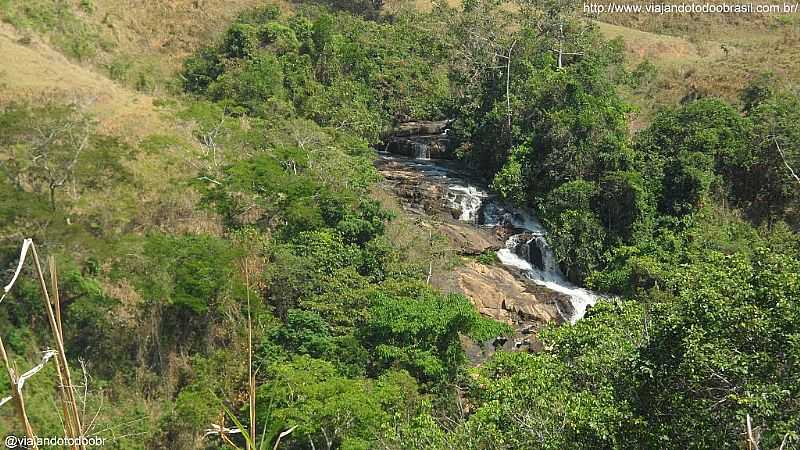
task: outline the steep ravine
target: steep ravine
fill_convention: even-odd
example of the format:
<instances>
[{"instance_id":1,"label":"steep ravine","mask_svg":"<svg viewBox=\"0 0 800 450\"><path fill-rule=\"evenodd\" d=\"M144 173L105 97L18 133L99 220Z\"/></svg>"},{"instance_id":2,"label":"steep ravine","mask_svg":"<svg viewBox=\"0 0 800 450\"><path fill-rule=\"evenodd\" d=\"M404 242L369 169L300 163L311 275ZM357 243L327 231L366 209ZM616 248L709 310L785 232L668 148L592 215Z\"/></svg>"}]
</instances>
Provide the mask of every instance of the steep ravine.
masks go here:
<instances>
[{"instance_id":1,"label":"steep ravine","mask_svg":"<svg viewBox=\"0 0 800 450\"><path fill-rule=\"evenodd\" d=\"M587 307L596 301L597 295L569 283L561 273L546 239L546 232L532 213L507 206L482 183L472 178L451 161L408 158L381 153L377 157L375 165L385 178L385 188L397 197L406 212L423 217L464 256L496 253L496 262L488 265L472 259L457 269L450 284L440 288L465 294L482 314L510 324L516 332L511 340L477 344L464 343L473 360L479 361L500 346L508 350L539 350L536 333L547 322L574 322L582 317Z\"/></svg>"}]
</instances>

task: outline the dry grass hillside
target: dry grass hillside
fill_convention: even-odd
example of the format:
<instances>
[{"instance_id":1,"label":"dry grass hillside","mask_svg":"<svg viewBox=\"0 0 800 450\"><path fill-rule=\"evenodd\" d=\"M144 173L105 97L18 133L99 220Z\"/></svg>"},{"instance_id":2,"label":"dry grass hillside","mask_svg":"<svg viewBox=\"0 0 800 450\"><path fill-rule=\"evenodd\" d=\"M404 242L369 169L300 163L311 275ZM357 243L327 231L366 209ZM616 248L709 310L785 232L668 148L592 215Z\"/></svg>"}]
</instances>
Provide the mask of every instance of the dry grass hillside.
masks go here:
<instances>
[{"instance_id":1,"label":"dry grass hillside","mask_svg":"<svg viewBox=\"0 0 800 450\"><path fill-rule=\"evenodd\" d=\"M800 13L790 14L681 14L668 15L646 14L604 14L592 17L602 34L609 39L620 37L624 40L628 64L632 67L647 59L659 70L656 77L647 85L624 95L641 110L633 119L633 129L640 128L659 106L676 104L688 96L719 96L731 101L737 101L739 92L754 77L766 72L773 72L784 84L797 86L800 81ZM391 0L385 3L396 10L411 5L421 11L430 11L432 2L428 0ZM460 0L445 0L448 5L458 7ZM617 3L638 3L624 0Z\"/></svg>"},{"instance_id":2,"label":"dry grass hillside","mask_svg":"<svg viewBox=\"0 0 800 450\"><path fill-rule=\"evenodd\" d=\"M173 182L165 182L164 173L172 174L179 180L185 173L186 155L198 151L189 129L156 106L156 99L168 95L182 60L199 46L211 41L242 10L264 2L256 0L37 0L0 0L0 54L5 62L0 69L0 103L53 91L81 101L87 105L107 133L124 136L134 144L153 135L169 135L182 144L169 147L158 154L140 156L133 165L140 181L139 192L128 194L152 205L152 210L190 211L193 200L185 197L171 199L166 193ZM623 38L631 67L644 60L651 61L658 70L655 79L636 90L624 93L640 110L633 120L633 129L643 126L659 106L677 103L687 95L719 95L735 101L738 92L754 75L771 70L788 83L795 83L800 77L800 17L770 16L747 22L740 17L637 16L603 15L598 23L601 32L609 39L619 37ZM430 0L402 0L386 2L386 8L430 10ZM196 219L189 214L181 221L191 222ZM278 2L283 9L290 9L286 2ZM110 196L99 205L114 202ZM451 7L458 4L458 0L450 0Z\"/></svg>"},{"instance_id":3,"label":"dry grass hillside","mask_svg":"<svg viewBox=\"0 0 800 450\"><path fill-rule=\"evenodd\" d=\"M61 53L50 47L47 42L38 37L27 37L23 42L23 36L10 25L4 24L0 28L0 52L5 62L0 72L0 102L4 103L21 97L34 96L47 92L60 92L86 104L96 115L103 129L109 133L127 135L138 135L145 130L157 131L163 126L153 105L153 100L151 96L125 88L87 67L70 60Z\"/></svg>"},{"instance_id":4,"label":"dry grass hillside","mask_svg":"<svg viewBox=\"0 0 800 450\"><path fill-rule=\"evenodd\" d=\"M143 2L108 0L65 2L53 0L31 0L30 2L0 1L0 56L4 62L0 69L0 105L19 99L53 95L80 104L96 119L100 132L121 137L135 147L144 148L149 139L169 143L156 152L140 151L130 166L136 182L96 193L77 206L83 213L95 216L109 228L157 228L173 231L198 231L215 232L218 228L217 220L196 208L196 194L184 188L187 174L195 172L189 167L202 151L192 135L191 126L176 119L173 111L158 106L158 99L168 95L169 86L186 55L221 31L241 11L259 2L255 0L150 0Z\"/></svg>"},{"instance_id":5,"label":"dry grass hillside","mask_svg":"<svg viewBox=\"0 0 800 450\"><path fill-rule=\"evenodd\" d=\"M0 18L17 29L24 43L40 39L72 60L93 66L97 71L119 83L143 92L162 92L165 84L170 81L184 58L201 45L211 41L242 10L264 3L255 0L27 0L0 0Z\"/></svg>"},{"instance_id":6,"label":"dry grass hillside","mask_svg":"<svg viewBox=\"0 0 800 450\"><path fill-rule=\"evenodd\" d=\"M646 110L660 104L674 104L687 95L719 96L736 101L739 91L753 78L761 73L772 72L784 83L795 86L800 79L800 16L763 16L748 22L739 16L724 17L713 15L699 17L679 16L639 16L611 15L607 14L600 17L600 30L607 38L622 37L625 42L629 60L632 65L647 59L659 69L655 82L644 92L638 92L638 104Z\"/></svg>"}]
</instances>

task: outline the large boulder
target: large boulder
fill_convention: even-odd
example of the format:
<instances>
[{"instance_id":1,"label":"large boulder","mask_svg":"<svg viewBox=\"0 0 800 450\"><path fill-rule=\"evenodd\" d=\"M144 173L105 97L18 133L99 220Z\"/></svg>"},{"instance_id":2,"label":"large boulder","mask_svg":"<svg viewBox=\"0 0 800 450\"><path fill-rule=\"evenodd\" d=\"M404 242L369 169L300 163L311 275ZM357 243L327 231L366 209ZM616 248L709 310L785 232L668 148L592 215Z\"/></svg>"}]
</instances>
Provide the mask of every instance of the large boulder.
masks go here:
<instances>
[{"instance_id":1,"label":"large boulder","mask_svg":"<svg viewBox=\"0 0 800 450\"><path fill-rule=\"evenodd\" d=\"M483 314L521 329L554 321L560 323L571 313L571 304L567 296L546 289L515 275L506 267L470 262L459 270L459 287L464 294L471 299L477 310Z\"/></svg>"},{"instance_id":2,"label":"large boulder","mask_svg":"<svg viewBox=\"0 0 800 450\"><path fill-rule=\"evenodd\" d=\"M391 134L395 136L434 135L445 134L447 129L453 121L451 120L443 120L441 121L414 121L404 122L397 125Z\"/></svg>"}]
</instances>

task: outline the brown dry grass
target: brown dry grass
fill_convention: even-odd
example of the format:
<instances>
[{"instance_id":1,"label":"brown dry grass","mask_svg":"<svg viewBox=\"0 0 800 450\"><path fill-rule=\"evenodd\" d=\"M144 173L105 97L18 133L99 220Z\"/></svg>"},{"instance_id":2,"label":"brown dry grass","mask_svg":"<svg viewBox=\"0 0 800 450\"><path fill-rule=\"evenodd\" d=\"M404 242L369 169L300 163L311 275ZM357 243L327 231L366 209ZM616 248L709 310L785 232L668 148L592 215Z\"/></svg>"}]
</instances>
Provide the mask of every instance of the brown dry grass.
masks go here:
<instances>
[{"instance_id":1,"label":"brown dry grass","mask_svg":"<svg viewBox=\"0 0 800 450\"><path fill-rule=\"evenodd\" d=\"M106 132L125 136L140 135L146 130L156 131L165 129L155 110L152 97L125 89L90 69L71 61L53 49L41 38L34 36L29 44L21 44L22 35L9 25L3 23L0 27L0 50L4 63L0 69L0 103L27 97L34 97L47 92L54 92L87 102L99 120L101 128Z\"/></svg>"},{"instance_id":2,"label":"brown dry grass","mask_svg":"<svg viewBox=\"0 0 800 450\"><path fill-rule=\"evenodd\" d=\"M96 119L101 132L121 137L135 147L143 139L154 134L174 136L180 144L167 147L156 153L141 153L129 166L134 176L134 182L124 186L116 186L87 195L76 206L76 213L89 214L112 229L146 230L154 228L177 233L195 232L221 234L220 222L214 215L196 208L197 194L183 186L188 176L194 172L187 162L200 153L188 127L179 123L170 112L161 110L155 105L153 96L135 91L104 76L102 69L90 63L81 64L69 59L50 45L47 36L36 35L27 30L20 31L7 24L0 24L0 54L4 62L0 70L0 105L24 98L34 99L46 93L83 103ZM253 5L255 0L230 1L197 1L199 11L192 11L186 6L193 2L150 1L137 9L133 2L98 1L97 10L93 17L116 17L121 24L113 28L122 44L116 50L135 52L159 61L159 67L171 77L185 55L226 25L240 10ZM176 33L165 24L174 18L175 24L192 28L192 32ZM170 45L165 42L166 36L174 36L180 44Z\"/></svg>"},{"instance_id":3,"label":"brown dry grass","mask_svg":"<svg viewBox=\"0 0 800 450\"><path fill-rule=\"evenodd\" d=\"M169 78L179 69L183 60L196 49L213 41L241 11L260 5L276 4L285 11L289 9L288 4L280 0L269 2L257 0L147 0L143 2L134 0L96 0L96 11L86 19L95 23L102 32L103 37L114 44L114 51L98 59L97 64L109 63L116 55L123 55L133 63L134 67L151 71L150 75L160 80Z\"/></svg>"},{"instance_id":4,"label":"brown dry grass","mask_svg":"<svg viewBox=\"0 0 800 450\"><path fill-rule=\"evenodd\" d=\"M715 14L695 15L653 15L607 14L600 17L600 30L608 38L620 36L624 39L629 63L635 64L647 58L660 70L657 79L647 92L629 95L631 101L643 109L635 120L645 121L658 106L675 104L691 91L704 96L717 96L736 102L738 94L757 74L773 71L786 85L795 86L800 82L800 16Z\"/></svg>"},{"instance_id":5,"label":"brown dry grass","mask_svg":"<svg viewBox=\"0 0 800 450\"><path fill-rule=\"evenodd\" d=\"M605 14L595 18L600 31L607 39L622 37L625 47L628 66L632 67L646 59L653 63L658 70L657 78L647 87L622 94L639 110L632 118L632 128L637 129L645 125L660 106L676 104L690 92L705 96L717 96L736 102L741 89L758 74L772 71L789 86L797 86L800 81L800 15L762 14L684 14L680 15L634 14ZM431 11L431 0L389 0L388 4L395 9L410 5L421 11ZM457 7L461 0L445 0L448 5ZM647 1L623 0L617 3L648 3Z\"/></svg>"}]
</instances>

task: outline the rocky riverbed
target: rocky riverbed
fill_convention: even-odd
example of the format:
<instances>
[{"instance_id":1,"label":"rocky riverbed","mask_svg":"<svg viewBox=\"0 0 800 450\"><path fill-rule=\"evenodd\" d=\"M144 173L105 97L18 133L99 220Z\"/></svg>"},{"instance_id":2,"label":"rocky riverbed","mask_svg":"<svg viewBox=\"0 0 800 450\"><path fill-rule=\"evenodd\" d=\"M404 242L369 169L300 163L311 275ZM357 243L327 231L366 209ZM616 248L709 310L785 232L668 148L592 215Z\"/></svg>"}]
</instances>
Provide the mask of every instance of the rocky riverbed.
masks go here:
<instances>
[{"instance_id":1,"label":"rocky riverbed","mask_svg":"<svg viewBox=\"0 0 800 450\"><path fill-rule=\"evenodd\" d=\"M419 216L437 232L447 238L451 246L463 256L492 255L506 246L510 236L523 231L516 228L510 223L483 224L482 217L485 197L489 195L477 179L472 183L466 173L461 172L455 164L445 161L433 162L379 155L375 163L385 180L382 186L394 195L407 213ZM548 288L532 280L523 269L497 262L489 264L480 263L476 258L469 258L466 263L456 268L450 280L439 281L441 290L465 294L481 314L512 326L516 333L510 338L484 343L473 343L466 339L461 340L469 356L476 363L482 361L498 349L513 351L536 351L542 348L535 335L546 323L567 321L573 310L569 295Z\"/></svg>"}]
</instances>

